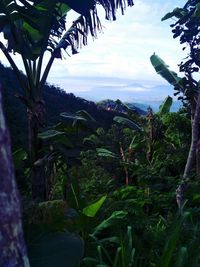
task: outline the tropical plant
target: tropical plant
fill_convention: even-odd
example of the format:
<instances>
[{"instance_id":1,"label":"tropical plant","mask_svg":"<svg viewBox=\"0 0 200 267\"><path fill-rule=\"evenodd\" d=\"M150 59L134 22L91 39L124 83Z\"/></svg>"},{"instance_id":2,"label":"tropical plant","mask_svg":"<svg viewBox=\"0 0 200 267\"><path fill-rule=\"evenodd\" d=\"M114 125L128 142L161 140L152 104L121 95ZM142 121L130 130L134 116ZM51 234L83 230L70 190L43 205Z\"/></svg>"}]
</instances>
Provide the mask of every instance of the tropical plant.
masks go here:
<instances>
[{"instance_id":1,"label":"tropical plant","mask_svg":"<svg viewBox=\"0 0 200 267\"><path fill-rule=\"evenodd\" d=\"M199 9L199 1L191 1L189 0L184 6L183 8L177 8L163 17L162 20L165 20L170 18L175 17L176 21L175 23L171 25L174 38L180 37L180 43L183 44L188 45L189 49L189 54L185 61L180 63L180 71L185 73L185 78L180 78L174 71L170 71L168 67L163 60L156 55L155 54L151 56L151 62L158 74L159 74L171 84L173 85L178 92L175 94L183 93L183 97L180 98L187 103L190 109L192 133L191 140L190 148L187 160L181 182L178 187L176 193L177 203L179 207L183 205L184 201L184 193L186 189L188 181L190 177L193 165L196 159L197 173L198 175L200 170L199 149L199 143L200 135L199 130L200 108L200 96L199 83L194 78L194 73L198 72L200 65L199 60L197 56L199 50L198 43L198 34L199 36L198 21L200 20Z\"/></svg>"},{"instance_id":2,"label":"tropical plant","mask_svg":"<svg viewBox=\"0 0 200 267\"><path fill-rule=\"evenodd\" d=\"M180 67L180 71L185 73L184 85L187 91L192 95L192 99L190 103L192 121L192 135L190 149L186 165L185 170L181 183L177 189L177 201L179 204L179 206L183 204L184 200L184 195L192 166L195 160L197 164L197 174L199 175L200 168L199 151L199 145L200 133L199 129L200 111L200 97L199 82L195 81L194 74L199 72L200 63L198 55L199 53L199 48L198 41L200 32L198 26L200 19L200 8L199 1L195 0L194 1L188 0L182 8L178 8L169 13L164 16L163 20L176 17L176 21L171 25L174 38L180 37L180 44L184 44L185 48L189 49L188 54L185 60L181 62Z\"/></svg>"},{"instance_id":3,"label":"tropical plant","mask_svg":"<svg viewBox=\"0 0 200 267\"><path fill-rule=\"evenodd\" d=\"M24 93L20 98L25 104L27 108L29 131L29 154L31 167L32 187L32 195L34 199L44 199L45 195L45 182L44 167L33 164L40 158L40 143L37 137L39 129L45 125L45 105L42 99L43 88L50 70L55 59L62 59L62 49L65 50L71 49L72 54L76 54L81 46L87 44L88 35L96 37L98 31L101 31L101 25L97 10L98 3L105 9L106 19L112 20L116 20L116 10L120 7L123 13L126 6L133 6L133 0L121 1L101 1L92 0L82 3L82 1L62 0L45 1L43 0L21 0L17 1L9 0L3 0L0 4L0 31L3 35L7 45L0 41L0 48L9 62L19 81ZM20 71L13 58L11 53L19 53L22 59L26 74L25 80L20 75ZM74 10L81 15L73 22L71 27L67 31L65 20L67 14L70 10ZM50 52L50 57L45 67L43 61L44 57L47 52Z\"/></svg>"},{"instance_id":4,"label":"tropical plant","mask_svg":"<svg viewBox=\"0 0 200 267\"><path fill-rule=\"evenodd\" d=\"M43 156L35 162L35 165L45 167L45 172L46 182L45 180L46 195L45 200L55 199L55 195L52 189L56 187L56 182L57 183L58 188L60 184L60 193L62 192L60 196L62 199L63 195L63 186L64 188L66 183L66 178L69 173L68 169L73 165L78 165L79 161L78 158L80 154L82 147L82 141L84 137L88 132L92 131L93 124L95 123L95 119L87 112L84 110L80 110L76 114L66 113L61 113L62 121L57 124L47 128L43 131L38 134L38 138L42 140L43 146L42 150Z\"/></svg>"},{"instance_id":5,"label":"tropical plant","mask_svg":"<svg viewBox=\"0 0 200 267\"><path fill-rule=\"evenodd\" d=\"M135 139L134 137L130 144L127 150L125 151L122 146L121 141L119 144L119 152L118 154L114 153L107 149L103 148L98 148L96 149L97 153L98 156L101 157L109 158L117 160L123 167L125 175L125 183L127 186L130 182L129 176L129 172L128 169L131 164L131 160L133 148L134 144L133 146L134 140Z\"/></svg>"},{"instance_id":6,"label":"tropical plant","mask_svg":"<svg viewBox=\"0 0 200 267\"><path fill-rule=\"evenodd\" d=\"M118 233L118 236L113 236L108 238L100 239L100 240L94 235L90 235L93 240L97 245L97 256L96 258L90 257L85 257L83 260L84 263L90 264L92 263L93 264L89 266L94 266L117 267L125 267L134 266L134 262L135 250L133 242L132 232L132 228L131 226L127 226L127 230L126 234L122 236L122 234ZM122 216L121 218L124 216L122 212ZM115 250L114 252L112 251Z\"/></svg>"},{"instance_id":7,"label":"tropical plant","mask_svg":"<svg viewBox=\"0 0 200 267\"><path fill-rule=\"evenodd\" d=\"M73 182L72 182L70 188L71 186L71 196L70 196L68 201L70 206L70 208L66 213L66 217L68 221L68 227L78 232L82 237L85 241L88 236L92 228L95 224L95 218L98 212L101 208L105 201L107 197L106 195L102 196L96 200L89 203L88 202L87 200L82 198L77 189L77 183Z\"/></svg>"},{"instance_id":8,"label":"tropical plant","mask_svg":"<svg viewBox=\"0 0 200 267\"><path fill-rule=\"evenodd\" d=\"M146 144L146 158L150 165L151 165L153 157L153 154L155 149L154 148L158 140L163 136L162 123L160 119L164 115L169 113L172 103L172 98L168 96L163 102L161 105L157 114L154 114L152 108L148 107L146 116L142 123L137 121L139 121L139 116L138 118L134 117L136 119L136 123L133 119L126 118L119 116L114 117L114 121L120 125L127 128L134 130L134 133L133 138L129 146L129 152L131 152L136 146L137 148L137 137L139 134L142 138L141 142L145 142ZM130 157L131 155L133 153L130 153ZM129 111L130 116L131 118L131 115ZM123 153L120 154L123 155ZM130 161L130 159L127 160Z\"/></svg>"}]
</instances>

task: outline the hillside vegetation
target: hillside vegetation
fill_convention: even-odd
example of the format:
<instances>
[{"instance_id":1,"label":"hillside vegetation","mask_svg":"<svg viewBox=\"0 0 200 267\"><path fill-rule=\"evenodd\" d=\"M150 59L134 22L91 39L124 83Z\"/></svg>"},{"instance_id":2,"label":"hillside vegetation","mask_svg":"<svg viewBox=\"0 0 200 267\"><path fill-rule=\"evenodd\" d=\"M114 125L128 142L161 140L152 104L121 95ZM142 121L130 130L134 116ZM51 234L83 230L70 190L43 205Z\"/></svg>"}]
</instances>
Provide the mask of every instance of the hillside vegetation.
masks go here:
<instances>
[{"instance_id":1,"label":"hillside vegetation","mask_svg":"<svg viewBox=\"0 0 200 267\"><path fill-rule=\"evenodd\" d=\"M100 4L105 11L106 19L116 20L116 9L121 8L122 15L127 6L133 6L133 0L92 0L83 2L72 0L59 1L37 0L0 1L0 30L7 42L7 47L0 40L0 48L11 65L12 70L0 64L0 81L2 88L4 109L11 134L12 148L3 113L0 94L0 237L0 266L5 267L130 267L200 267L200 261L200 133L200 82L194 79L200 68L199 48L200 20L200 7L199 0L188 0L183 8L177 8L165 15L162 20L173 18L172 30L174 38L180 37L180 42L188 52L187 57L179 64L181 77L171 69L155 52L150 58L151 63L157 73L174 87L174 94L183 105L177 112L170 112L174 100L168 95L155 113L150 106L145 112L119 101L106 100L97 104L68 94L59 88L46 84L48 75L55 59L62 59L62 53L64 49L72 54L77 54L82 45L86 45L89 35L95 38L102 29L96 6ZM71 9L81 14L67 31L65 17ZM25 69L24 76L14 61L13 52L21 55ZM47 65L42 59L47 51L51 52Z\"/></svg>"},{"instance_id":2,"label":"hillside vegetation","mask_svg":"<svg viewBox=\"0 0 200 267\"><path fill-rule=\"evenodd\" d=\"M71 93L67 93L62 89L46 83L44 90L43 97L47 111L46 112L46 127L58 123L61 119L60 115L62 112L66 112L74 114L80 110L84 110L88 112L93 116L96 121L98 126L105 128L107 128L111 125L113 118L120 110L115 109L107 111L107 108L103 105L96 105L94 102L85 100L85 99L78 97ZM15 150L20 147L27 145L27 122L26 107L23 98L24 94L13 72L10 68L6 67L0 63L0 72L2 88L4 108L8 123L11 130L13 149ZM143 111L135 107L135 112L141 113ZM23 77L23 74L20 75Z\"/></svg>"}]
</instances>

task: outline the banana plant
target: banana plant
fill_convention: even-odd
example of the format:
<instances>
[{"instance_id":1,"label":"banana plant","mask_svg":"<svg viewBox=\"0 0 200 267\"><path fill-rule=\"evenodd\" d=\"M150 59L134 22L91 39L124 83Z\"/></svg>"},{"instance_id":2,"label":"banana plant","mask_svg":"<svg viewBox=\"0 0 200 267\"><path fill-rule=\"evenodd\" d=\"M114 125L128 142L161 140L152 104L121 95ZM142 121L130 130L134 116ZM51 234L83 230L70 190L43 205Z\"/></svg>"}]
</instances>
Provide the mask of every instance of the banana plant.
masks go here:
<instances>
[{"instance_id":1,"label":"banana plant","mask_svg":"<svg viewBox=\"0 0 200 267\"><path fill-rule=\"evenodd\" d=\"M107 149L103 148L96 148L97 155L100 157L109 158L111 158L118 161L123 167L124 172L125 176L125 183L127 187L130 183L129 170L132 164L132 159L134 152L134 150L137 145L135 142L136 136L134 136L131 141L129 145L126 149L124 149L121 142L119 142L119 149L118 153L115 153ZM136 125L135 123L134 125Z\"/></svg>"},{"instance_id":2,"label":"banana plant","mask_svg":"<svg viewBox=\"0 0 200 267\"><path fill-rule=\"evenodd\" d=\"M187 74L184 78L179 77L177 73L169 69L169 67L159 56L154 53L150 58L151 63L157 73L163 77L169 84L173 86L175 91L176 91L174 94L175 96L180 94L182 95L178 97L178 100L182 100L184 103L188 104L191 110L192 116L193 118L195 113L196 105L196 99L198 95L198 82L197 82L188 75Z\"/></svg>"},{"instance_id":3,"label":"banana plant","mask_svg":"<svg viewBox=\"0 0 200 267\"><path fill-rule=\"evenodd\" d=\"M181 89L183 89L179 83L181 80L181 78L175 72L170 70L168 65L157 55L154 53L150 58L150 60L152 64L155 69L156 72L160 75L170 84L174 86L179 85Z\"/></svg>"},{"instance_id":4,"label":"banana plant","mask_svg":"<svg viewBox=\"0 0 200 267\"><path fill-rule=\"evenodd\" d=\"M135 135L132 140L131 145L129 148L129 151L132 151L133 148L137 147L137 145L135 141L136 140L136 136L140 135L142 137L146 144L146 158L149 164L152 165L153 157L153 156L155 149L154 147L158 139L158 136L163 133L162 132L159 126L159 120L158 120L156 115L157 115L161 118L163 117L162 116L170 112L170 109L173 101L171 97L169 95L162 103L160 106L159 111L158 111L155 116L151 107L148 107L147 112L146 119L147 123L140 125L136 122L131 119L122 117L120 116L115 116L113 120L117 123L123 126L131 129L135 131ZM121 152L122 158L124 158L123 153L122 154ZM130 162L130 159L127 161Z\"/></svg>"},{"instance_id":5,"label":"banana plant","mask_svg":"<svg viewBox=\"0 0 200 267\"><path fill-rule=\"evenodd\" d=\"M174 72L169 70L168 66L165 63L159 56L153 54L150 58L152 64L158 74L159 74L172 85L180 92L187 96L187 98L191 112L191 126L192 134L190 148L181 183L179 185L176 191L176 197L179 208L183 205L184 201L184 193L186 189L187 182L192 170L193 164L196 158L196 164L197 174L199 175L200 171L199 142L200 136L199 129L200 107L200 102L199 81L198 83L194 81L190 83L190 87L184 85L184 78L182 79ZM166 19L172 16L176 16L177 12L178 12L180 18L184 16L184 14L179 12L183 9L179 9L167 14L162 20ZM185 81L188 75L190 80L191 78L186 71L186 76Z\"/></svg>"},{"instance_id":6,"label":"banana plant","mask_svg":"<svg viewBox=\"0 0 200 267\"><path fill-rule=\"evenodd\" d=\"M60 114L62 120L57 124L46 129L38 134L38 138L42 141L43 147L43 156L35 162L35 165L40 166L44 166L45 170L46 183L46 195L45 199L48 200L52 199L52 189L56 181L56 174L67 163L67 168L75 164L79 164L79 159L80 153L83 147L82 144L82 140L88 132L92 132L95 126L96 121L87 111L83 110L79 110L74 114L65 112ZM21 153L17 153L15 157L16 158ZM63 184L64 188L68 185ZM17 159L15 163L18 163Z\"/></svg>"},{"instance_id":7,"label":"banana plant","mask_svg":"<svg viewBox=\"0 0 200 267\"><path fill-rule=\"evenodd\" d=\"M105 11L105 17L109 20L116 20L116 10L120 7L123 15L126 6L133 6L133 0L127 0L120 1L114 0L89 0L87 1L77 0L3 0L0 3L0 32L4 37L4 42L0 41L0 48L10 64L22 88L24 93L19 97L27 107L28 124L29 134L29 155L31 168L32 190L32 197L39 200L44 199L45 191L44 185L45 181L44 171L40 166L35 166L34 162L40 158L40 143L38 137L39 129L45 125L45 104L42 98L43 90L47 77L55 59L62 59L62 50L71 51L71 54L76 54L81 46L87 44L87 40L89 35L95 38L97 36L97 32L101 31L101 24L97 10L97 4L101 5ZM66 16L71 9L79 13L78 17L67 30L66 27ZM12 55L17 53L21 56L25 71L25 79L21 74L19 69ZM44 63L44 56L49 53L49 58L47 64Z\"/></svg>"},{"instance_id":8,"label":"banana plant","mask_svg":"<svg viewBox=\"0 0 200 267\"><path fill-rule=\"evenodd\" d=\"M173 101L172 97L168 96L167 96L161 105L160 104L159 110L157 114L162 117L164 115L170 112L170 109L172 105Z\"/></svg>"}]
</instances>

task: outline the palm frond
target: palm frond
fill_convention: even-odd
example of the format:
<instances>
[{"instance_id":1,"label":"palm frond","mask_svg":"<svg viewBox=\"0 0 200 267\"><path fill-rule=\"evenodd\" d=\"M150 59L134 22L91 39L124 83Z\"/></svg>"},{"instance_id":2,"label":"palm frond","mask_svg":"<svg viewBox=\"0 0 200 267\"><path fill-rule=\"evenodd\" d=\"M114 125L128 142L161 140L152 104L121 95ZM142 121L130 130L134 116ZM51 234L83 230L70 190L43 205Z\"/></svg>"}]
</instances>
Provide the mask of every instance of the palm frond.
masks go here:
<instances>
[{"instance_id":1,"label":"palm frond","mask_svg":"<svg viewBox=\"0 0 200 267\"><path fill-rule=\"evenodd\" d=\"M124 10L125 10L127 6L133 6L134 4L132 0L95 0L96 4L100 4L104 8L106 15L106 19L111 20L116 20L116 13L117 9L121 9L122 14L124 14Z\"/></svg>"},{"instance_id":2,"label":"palm frond","mask_svg":"<svg viewBox=\"0 0 200 267\"><path fill-rule=\"evenodd\" d=\"M87 45L88 41L88 36L90 35L95 38L97 37L97 31L100 32L102 30L100 21L97 14L96 10L92 10L91 12L90 10L87 16L80 16L74 21L72 25L63 36L56 48L56 57L61 58L61 49L65 50L70 47L72 52L72 54L74 54L78 53L78 49L79 49L83 46Z\"/></svg>"},{"instance_id":3,"label":"palm frond","mask_svg":"<svg viewBox=\"0 0 200 267\"><path fill-rule=\"evenodd\" d=\"M0 31L4 33L4 37L8 42L8 51L18 52L20 53L23 49L26 58L33 60L37 59L46 49L53 53L56 58L61 58L61 49L71 48L72 54L76 54L83 45L87 45L89 35L96 39L98 33L102 31L101 23L98 16L97 7L99 5L103 7L105 11L105 17L109 20L116 20L116 10L120 8L123 15L127 6L133 6L133 0L88 0L83 2L82 0L53 0L49 1L39 0L19 0L18 2L11 0L5 0L0 5ZM66 23L65 19L67 14L70 9L77 11L80 15L72 24L68 31L66 31Z\"/></svg>"},{"instance_id":4,"label":"palm frond","mask_svg":"<svg viewBox=\"0 0 200 267\"><path fill-rule=\"evenodd\" d=\"M78 19L74 21L72 25L69 29L63 36L57 46L55 55L57 58L61 58L61 49L65 50L70 47L73 55L79 52L78 51L83 45L87 45L88 41L88 36L90 35L94 38L96 38L98 33L102 32L102 28L100 20L98 14L97 9L97 5L101 5L104 8L106 16L105 16L107 20L116 20L116 10L120 8L123 15L127 5L128 6L133 6L134 4L132 0L92 0L88 1L88 10L81 8L84 5L80 3L80 6L74 3L77 1L66 0L62 1L77 11L82 14Z\"/></svg>"}]
</instances>

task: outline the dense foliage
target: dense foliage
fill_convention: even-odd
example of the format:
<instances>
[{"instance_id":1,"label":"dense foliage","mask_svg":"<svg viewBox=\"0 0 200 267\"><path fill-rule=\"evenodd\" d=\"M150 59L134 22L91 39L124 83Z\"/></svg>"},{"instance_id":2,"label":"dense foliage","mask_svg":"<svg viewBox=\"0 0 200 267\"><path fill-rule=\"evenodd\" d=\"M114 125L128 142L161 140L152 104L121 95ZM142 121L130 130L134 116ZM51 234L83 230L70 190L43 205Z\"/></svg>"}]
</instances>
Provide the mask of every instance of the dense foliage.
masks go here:
<instances>
[{"instance_id":1,"label":"dense foliage","mask_svg":"<svg viewBox=\"0 0 200 267\"><path fill-rule=\"evenodd\" d=\"M48 84L46 84L44 90L43 97L46 104L46 125L53 125L59 122L60 118L60 113L64 112L73 113L73 114L80 110L85 110L91 114L95 119L100 127L108 128L117 112L109 112L105 110L104 106L96 106L94 102L90 101L77 97L71 93L67 93L63 90L58 87ZM2 88L4 106L5 110L5 114L7 118L11 132L13 149L16 150L21 147L26 148L28 143L27 132L27 122L26 107L20 98L22 91L19 84L12 70L11 69L0 64L0 72ZM23 74L20 75L23 77Z\"/></svg>"},{"instance_id":2,"label":"dense foliage","mask_svg":"<svg viewBox=\"0 0 200 267\"><path fill-rule=\"evenodd\" d=\"M26 156L16 166L23 180L18 179L23 197L24 215L24 227L32 266L42 266L50 261L53 267L55 261L61 266L65 266L65 261L73 265L72 257L76 257L69 247L71 235L59 236L61 231L77 232L84 239L84 256L81 266L139 266L187 266L188 262L193 260L193 266L198 266L199 256L196 252L198 239L199 189L197 177L190 183L187 195L188 202L182 214L177 214L177 207L175 199L175 190L183 171L190 142L190 118L186 108L176 112L169 112L170 104L167 99L160 108L159 112L155 115L150 108L145 115L141 115L132 110L126 109L126 118L122 116L125 112L112 114L112 119L105 117L107 127L99 127L101 123L96 116L94 121L91 114L82 112L77 115L70 113L62 113L62 117L58 117L55 125L51 122L51 127L39 134L49 159L45 166L50 171L47 175L49 201L38 204L30 204L30 182L27 178L28 168ZM49 254L50 249L58 250L55 245L62 241L65 242L65 248L71 252L66 254L65 249L61 248L44 263L42 259L45 254ZM74 248L82 258L82 244L78 237L73 236ZM58 98L60 91L52 92L52 96ZM125 182L128 174L128 186ZM46 244L53 244L51 248ZM57 253L61 256L58 260Z\"/></svg>"},{"instance_id":3,"label":"dense foliage","mask_svg":"<svg viewBox=\"0 0 200 267\"><path fill-rule=\"evenodd\" d=\"M150 106L142 115L119 100L114 102L109 100L100 103L107 111L101 109L93 103L77 98L73 94L68 95L58 88L45 84L48 73L55 58L61 58L61 49L71 48L72 54L76 53L81 41L86 45L88 32L95 37L100 25L96 11L96 4L102 5L106 13L106 18L115 20L115 10L121 6L122 14L126 5L133 5L133 1L102 1L90 0L86 5L79 1L67 0L58 5L57 1L14 1L6 0L0 3L1 30L8 41L7 49L0 41L0 46L15 72L19 85L12 75L12 71L0 65L2 84L7 90L3 94L7 118L11 131L16 176L22 199L23 215L23 224L30 263L34 267L52 266L69 267L150 267L196 267L200 266L200 230L199 221L200 185L199 181L200 165L199 127L200 111L200 98L199 83L193 77L193 73L199 71L199 23L200 11L199 1L189 0L183 8L179 8L167 14L163 19L175 18L176 22L172 25L174 38L180 37L180 42L188 45L190 54L180 65L180 71L184 72L184 77L180 78L155 54L150 58L155 70L174 86L184 104L184 108L175 113L170 111L173 99L168 96L160 107L158 112L154 114ZM66 13L72 8L82 15L73 23L73 27L63 35ZM14 51L22 54L26 69L26 76L20 74L9 53ZM23 106L18 105L18 98L28 107L29 135L29 153L22 130L26 132L26 118ZM41 77L42 57L47 50L51 50L51 57L46 69ZM46 30L38 22L43 22L50 8L52 12L45 21L49 23ZM18 32L23 42L11 38ZM43 98L47 104L47 120L42 120L46 112ZM54 37L61 39L58 43L53 41ZM32 19L35 15L38 19L37 23ZM23 50L23 44L30 44ZM29 46L34 39L34 44ZM17 98L12 96L17 93Z\"/></svg>"}]
</instances>

